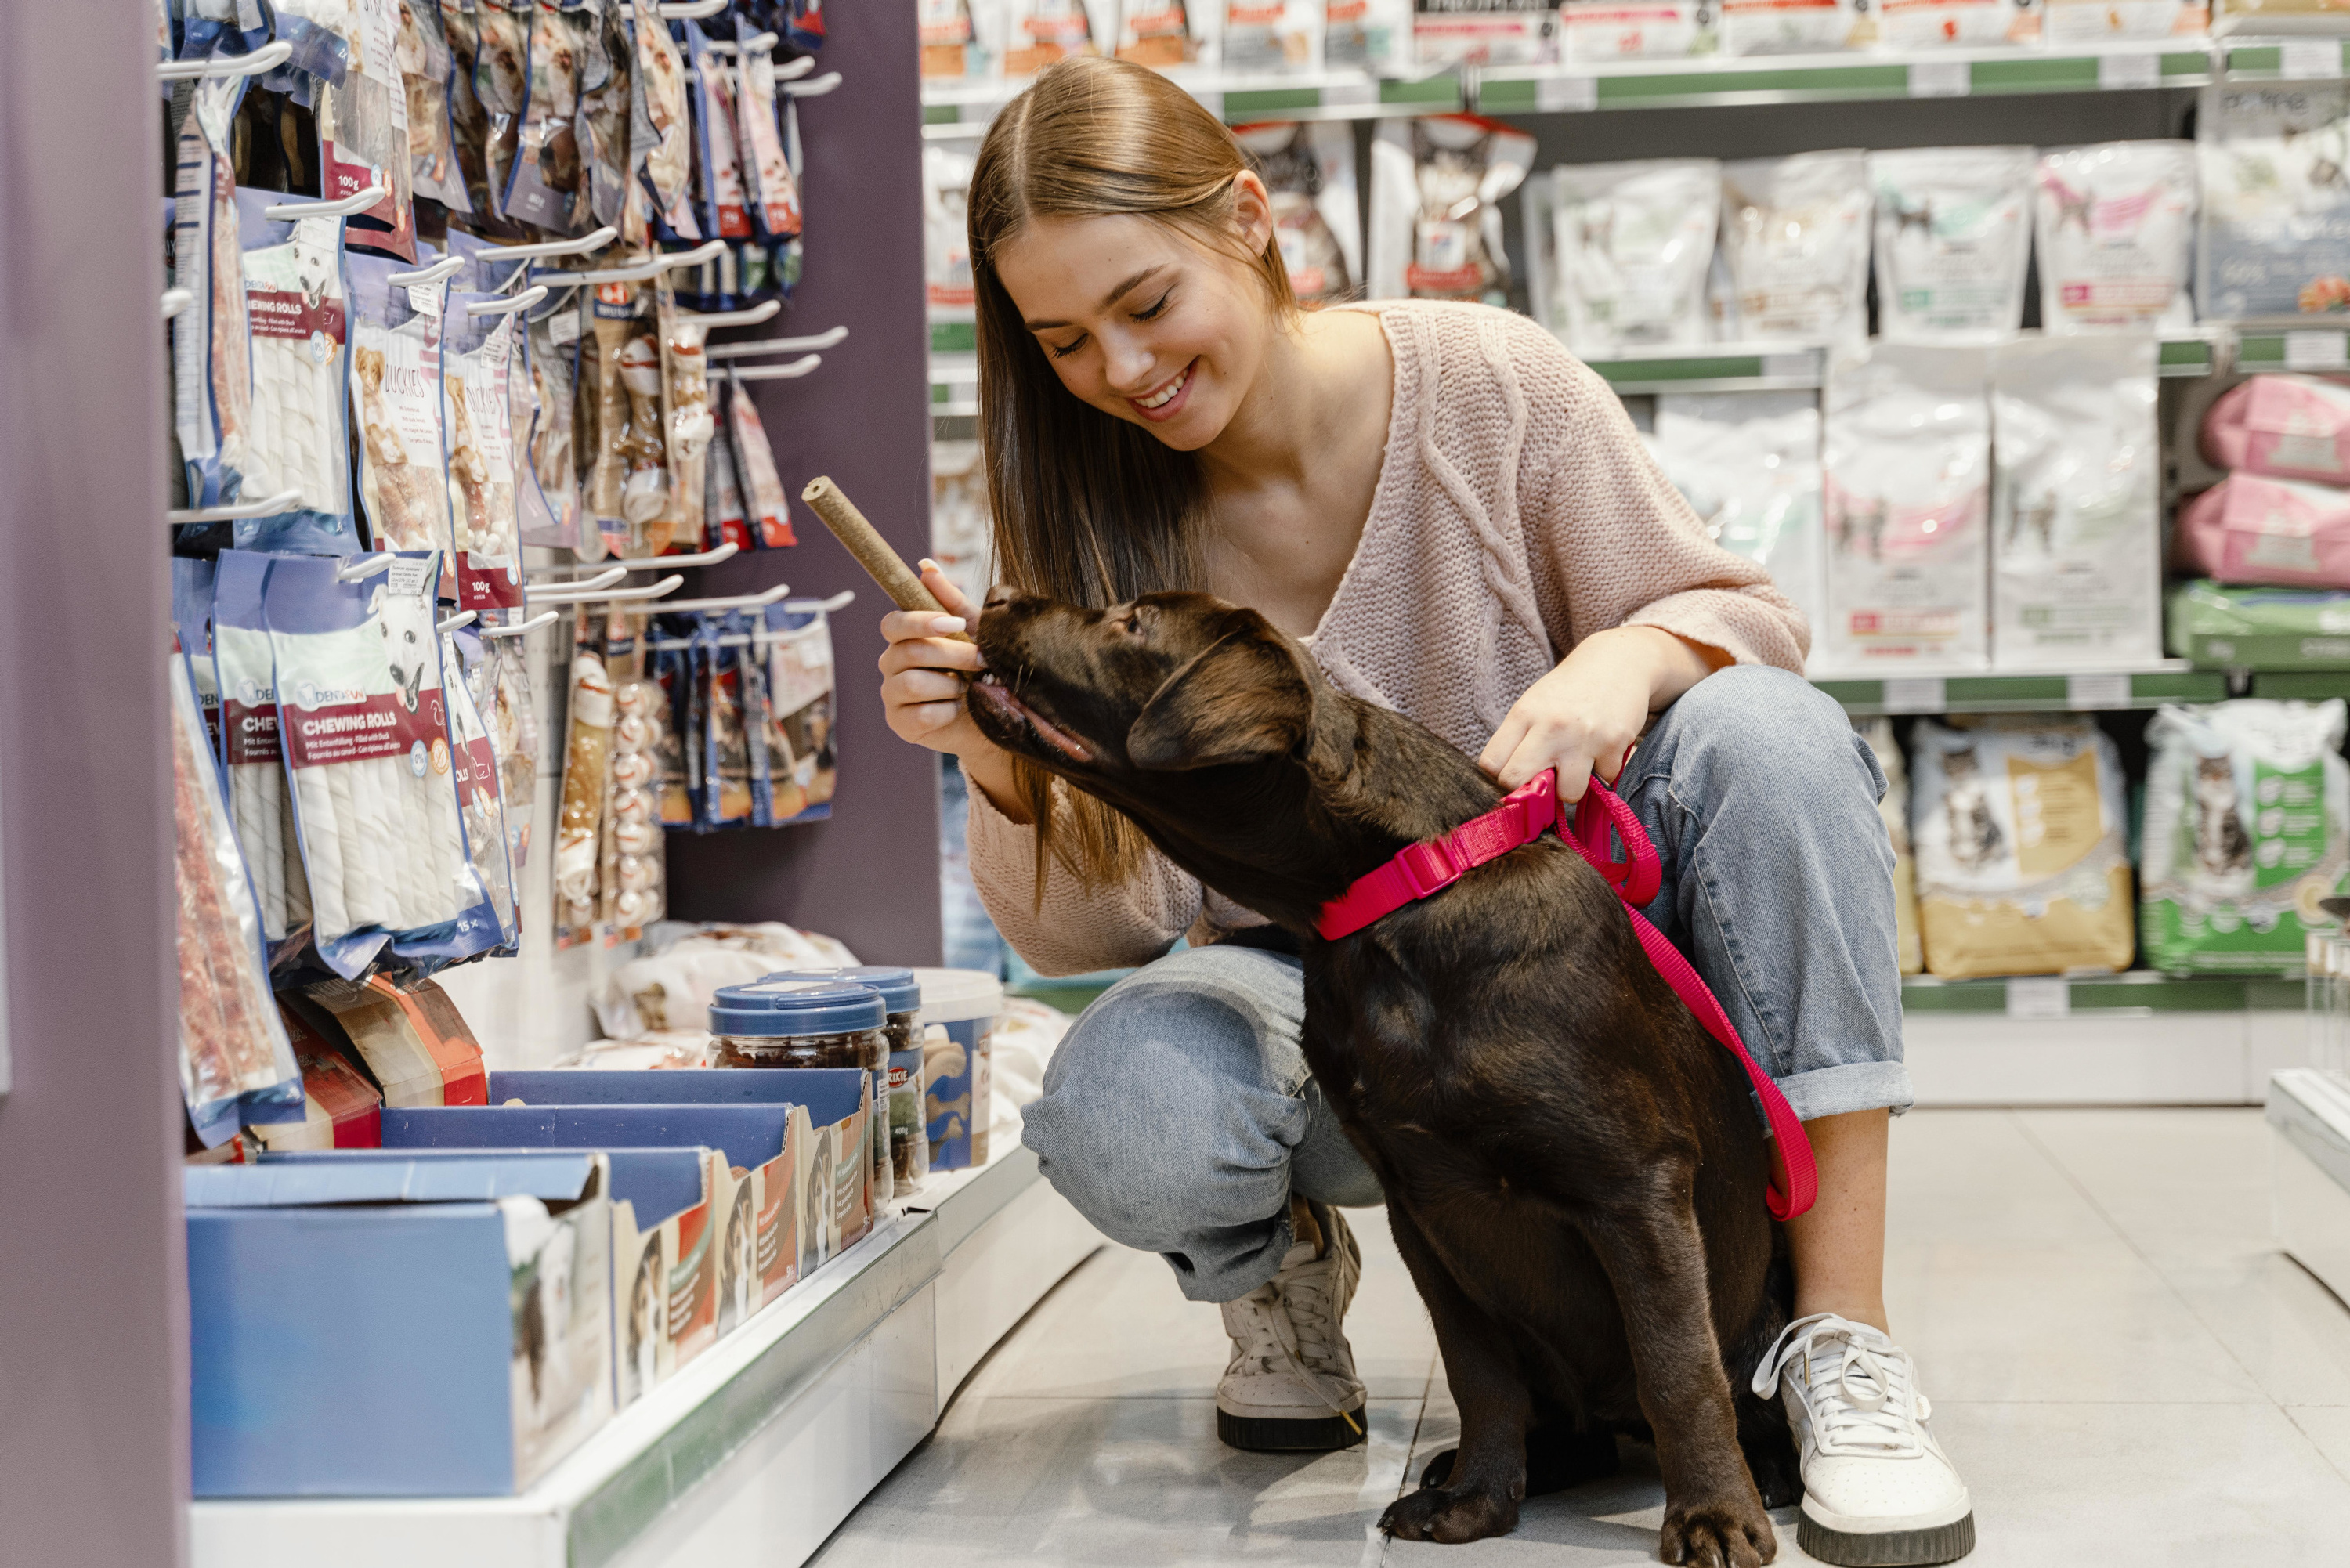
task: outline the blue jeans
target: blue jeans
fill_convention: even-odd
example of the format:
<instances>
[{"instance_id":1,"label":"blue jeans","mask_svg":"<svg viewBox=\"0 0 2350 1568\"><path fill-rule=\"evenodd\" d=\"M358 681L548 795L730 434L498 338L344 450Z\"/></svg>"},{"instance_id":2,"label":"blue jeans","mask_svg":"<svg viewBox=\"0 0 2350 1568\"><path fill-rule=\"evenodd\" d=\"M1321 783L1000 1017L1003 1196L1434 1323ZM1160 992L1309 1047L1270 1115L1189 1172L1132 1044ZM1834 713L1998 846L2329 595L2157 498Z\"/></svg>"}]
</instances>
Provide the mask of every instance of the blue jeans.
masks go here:
<instances>
[{"instance_id":1,"label":"blue jeans","mask_svg":"<svg viewBox=\"0 0 2350 1568\"><path fill-rule=\"evenodd\" d=\"M1663 888L1644 912L1694 963L1757 1058L1803 1119L1911 1103L1903 1052L1890 845L1876 805L1887 784L1869 749L1834 701L1794 675L1769 667L1736 666L1707 677L1657 719L1617 784L1662 857ZM1298 961L1266 951L1221 945L1163 957L1111 988L1075 1023L1049 1065L1042 1096L1026 1109L1023 1137L1056 1189L1112 1240L1165 1255L1191 1299L1232 1301L1271 1279L1291 1242L1290 1194L1346 1207L1379 1204L1381 1192L1311 1076L1300 1047L1304 984Z\"/></svg>"}]
</instances>

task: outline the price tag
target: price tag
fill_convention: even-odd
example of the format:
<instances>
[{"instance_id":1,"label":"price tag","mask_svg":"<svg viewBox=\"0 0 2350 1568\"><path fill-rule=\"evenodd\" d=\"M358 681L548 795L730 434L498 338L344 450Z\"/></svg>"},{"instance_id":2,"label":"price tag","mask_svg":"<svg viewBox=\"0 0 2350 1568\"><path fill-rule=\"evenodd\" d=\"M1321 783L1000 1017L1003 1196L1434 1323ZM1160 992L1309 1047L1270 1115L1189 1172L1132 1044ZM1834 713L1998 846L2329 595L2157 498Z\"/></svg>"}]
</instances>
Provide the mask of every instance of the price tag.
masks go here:
<instances>
[{"instance_id":1,"label":"price tag","mask_svg":"<svg viewBox=\"0 0 2350 1568\"><path fill-rule=\"evenodd\" d=\"M2341 368L2350 363L2350 352L2345 352L2345 336L2341 330L2329 331L2289 331L2284 334L2284 362L2287 369L2293 370L2314 370Z\"/></svg>"},{"instance_id":2,"label":"price tag","mask_svg":"<svg viewBox=\"0 0 2350 1568\"><path fill-rule=\"evenodd\" d=\"M424 590L429 574L437 568L437 558L429 556L423 557L400 556L393 559L385 574L385 586L393 597L411 597L420 596Z\"/></svg>"},{"instance_id":3,"label":"price tag","mask_svg":"<svg viewBox=\"0 0 2350 1568\"><path fill-rule=\"evenodd\" d=\"M407 291L411 307L418 316L437 319L441 315L441 297L439 286L411 285Z\"/></svg>"},{"instance_id":4,"label":"price tag","mask_svg":"<svg viewBox=\"0 0 2350 1568\"><path fill-rule=\"evenodd\" d=\"M2076 711L2127 709L2133 701L2131 677L2126 671L2068 675L2066 680L2068 707Z\"/></svg>"},{"instance_id":5,"label":"price tag","mask_svg":"<svg viewBox=\"0 0 2350 1568\"><path fill-rule=\"evenodd\" d=\"M2321 79L2339 78L2343 75L2343 46L2339 37L2284 38L2280 45L2280 76L2286 79Z\"/></svg>"},{"instance_id":6,"label":"price tag","mask_svg":"<svg viewBox=\"0 0 2350 1568\"><path fill-rule=\"evenodd\" d=\"M1326 83L1321 89L1320 101L1323 108L1347 108L1375 106L1378 100L1378 84L1375 79L1366 77L1358 79L1342 79Z\"/></svg>"},{"instance_id":7,"label":"price tag","mask_svg":"<svg viewBox=\"0 0 2350 1568\"><path fill-rule=\"evenodd\" d=\"M1896 714L1939 713L1946 711L1946 682L1941 677L1887 679L1882 682L1882 706L1887 712Z\"/></svg>"},{"instance_id":8,"label":"price tag","mask_svg":"<svg viewBox=\"0 0 2350 1568\"><path fill-rule=\"evenodd\" d=\"M582 335L581 311L576 306L555 315L548 319L550 343L557 347L564 347L577 342Z\"/></svg>"},{"instance_id":9,"label":"price tag","mask_svg":"<svg viewBox=\"0 0 2350 1568\"><path fill-rule=\"evenodd\" d=\"M1817 376L1817 358L1813 351L1766 354L1762 357L1762 374L1764 379L1811 379Z\"/></svg>"},{"instance_id":10,"label":"price tag","mask_svg":"<svg viewBox=\"0 0 2350 1568\"><path fill-rule=\"evenodd\" d=\"M2070 983L2060 977L2019 977L2006 981L2005 1014L2012 1019L2034 1020L2062 1019L2070 1016Z\"/></svg>"},{"instance_id":11,"label":"price tag","mask_svg":"<svg viewBox=\"0 0 2350 1568\"><path fill-rule=\"evenodd\" d=\"M1908 73L1908 94L1913 98L1940 98L1967 96L1970 91L1970 67L1965 60L1938 61L1918 61L1909 66Z\"/></svg>"},{"instance_id":12,"label":"price tag","mask_svg":"<svg viewBox=\"0 0 2350 1568\"><path fill-rule=\"evenodd\" d=\"M1575 112L1595 110L1597 106L1596 78L1589 77L1567 76L1538 78L1534 85L1537 109L1544 112Z\"/></svg>"},{"instance_id":13,"label":"price tag","mask_svg":"<svg viewBox=\"0 0 2350 1568\"><path fill-rule=\"evenodd\" d=\"M2158 56L2149 52L2101 56L2098 59L2098 87L2107 90L2149 89L2159 86L2160 64Z\"/></svg>"}]
</instances>

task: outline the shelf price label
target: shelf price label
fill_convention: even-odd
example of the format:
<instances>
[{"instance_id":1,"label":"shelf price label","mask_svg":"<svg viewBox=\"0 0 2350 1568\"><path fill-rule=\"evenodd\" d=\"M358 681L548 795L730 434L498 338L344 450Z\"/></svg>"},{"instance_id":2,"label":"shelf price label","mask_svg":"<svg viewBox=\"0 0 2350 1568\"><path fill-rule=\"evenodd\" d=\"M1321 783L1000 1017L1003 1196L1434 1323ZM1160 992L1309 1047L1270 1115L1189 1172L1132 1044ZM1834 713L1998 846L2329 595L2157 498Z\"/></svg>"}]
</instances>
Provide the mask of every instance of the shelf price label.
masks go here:
<instances>
[{"instance_id":1,"label":"shelf price label","mask_svg":"<svg viewBox=\"0 0 2350 1568\"><path fill-rule=\"evenodd\" d=\"M2068 1018L2071 1012L2069 982L2061 977L2019 977L2007 980L2005 991L2005 1012L2008 1018L2022 1020L2046 1020Z\"/></svg>"},{"instance_id":2,"label":"shelf price label","mask_svg":"<svg viewBox=\"0 0 2350 1568\"><path fill-rule=\"evenodd\" d=\"M2075 711L2127 709L2133 697L2131 676L2126 672L2101 672L2067 675L2067 707Z\"/></svg>"},{"instance_id":3,"label":"shelf price label","mask_svg":"<svg viewBox=\"0 0 2350 1568\"><path fill-rule=\"evenodd\" d=\"M2350 341L2341 330L2327 331L2287 331L2283 338L2284 367L2291 370L2318 370L2342 368L2350 362Z\"/></svg>"},{"instance_id":4,"label":"shelf price label","mask_svg":"<svg viewBox=\"0 0 2350 1568\"><path fill-rule=\"evenodd\" d=\"M2280 44L2280 76L2285 79L2321 79L2339 78L2343 75L2343 46L2339 37L2285 38Z\"/></svg>"},{"instance_id":5,"label":"shelf price label","mask_svg":"<svg viewBox=\"0 0 2350 1568\"><path fill-rule=\"evenodd\" d=\"M2160 82L2160 59L2153 53L2131 53L2100 56L2097 62L2098 88L2106 90L2150 89L2158 87Z\"/></svg>"},{"instance_id":6,"label":"shelf price label","mask_svg":"<svg viewBox=\"0 0 2350 1568\"><path fill-rule=\"evenodd\" d=\"M1939 677L1886 679L1882 683L1881 707L1887 714L1938 714L1946 710L1946 681Z\"/></svg>"},{"instance_id":7,"label":"shelf price label","mask_svg":"<svg viewBox=\"0 0 2350 1568\"><path fill-rule=\"evenodd\" d=\"M1376 107L1378 101L1378 82L1367 76L1358 78L1330 80L1320 88L1320 105L1326 109Z\"/></svg>"},{"instance_id":8,"label":"shelf price label","mask_svg":"<svg viewBox=\"0 0 2350 1568\"><path fill-rule=\"evenodd\" d=\"M1970 91L1970 67L1965 60L1912 62L1908 70L1908 92L1911 98L1941 98L1968 96Z\"/></svg>"},{"instance_id":9,"label":"shelf price label","mask_svg":"<svg viewBox=\"0 0 2350 1568\"><path fill-rule=\"evenodd\" d=\"M1538 78L1534 84L1536 106L1541 112L1579 112L1595 110L1597 107L1596 78L1581 76Z\"/></svg>"}]
</instances>

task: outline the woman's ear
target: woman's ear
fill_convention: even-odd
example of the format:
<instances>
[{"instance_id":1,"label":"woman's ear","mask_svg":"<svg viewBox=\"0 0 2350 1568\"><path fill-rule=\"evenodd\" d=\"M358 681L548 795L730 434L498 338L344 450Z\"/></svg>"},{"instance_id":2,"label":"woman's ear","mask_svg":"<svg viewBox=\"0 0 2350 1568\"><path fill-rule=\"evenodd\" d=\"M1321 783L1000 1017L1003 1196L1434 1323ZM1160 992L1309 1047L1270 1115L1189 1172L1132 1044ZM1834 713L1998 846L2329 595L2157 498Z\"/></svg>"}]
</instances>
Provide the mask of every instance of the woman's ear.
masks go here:
<instances>
[{"instance_id":1,"label":"woman's ear","mask_svg":"<svg viewBox=\"0 0 2350 1568\"><path fill-rule=\"evenodd\" d=\"M1261 256L1273 242L1275 227L1270 194L1260 176L1253 170L1243 169L1232 177L1234 202L1232 222L1245 255Z\"/></svg>"}]
</instances>

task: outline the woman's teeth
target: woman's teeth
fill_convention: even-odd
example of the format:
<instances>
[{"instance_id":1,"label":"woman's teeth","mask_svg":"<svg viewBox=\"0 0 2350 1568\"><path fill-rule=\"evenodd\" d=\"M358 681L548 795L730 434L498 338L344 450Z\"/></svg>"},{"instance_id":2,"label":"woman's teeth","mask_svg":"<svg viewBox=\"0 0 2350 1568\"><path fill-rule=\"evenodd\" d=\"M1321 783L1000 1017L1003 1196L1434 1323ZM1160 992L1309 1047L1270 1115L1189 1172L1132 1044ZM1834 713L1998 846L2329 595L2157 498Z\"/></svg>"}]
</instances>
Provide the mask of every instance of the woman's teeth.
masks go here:
<instances>
[{"instance_id":1,"label":"woman's teeth","mask_svg":"<svg viewBox=\"0 0 2350 1568\"><path fill-rule=\"evenodd\" d=\"M1134 400L1138 407L1147 410L1154 410L1166 404L1181 392L1187 384L1191 371L1188 366L1183 372L1154 394Z\"/></svg>"}]
</instances>

